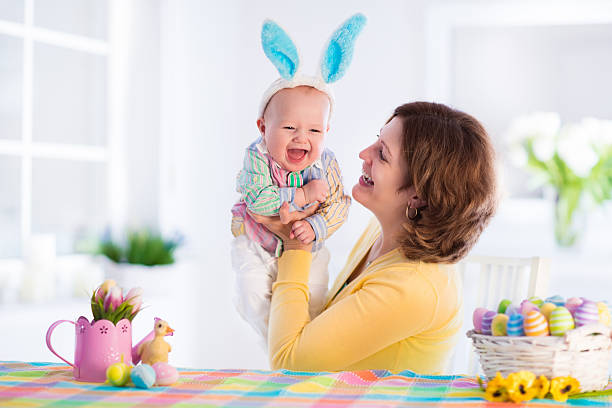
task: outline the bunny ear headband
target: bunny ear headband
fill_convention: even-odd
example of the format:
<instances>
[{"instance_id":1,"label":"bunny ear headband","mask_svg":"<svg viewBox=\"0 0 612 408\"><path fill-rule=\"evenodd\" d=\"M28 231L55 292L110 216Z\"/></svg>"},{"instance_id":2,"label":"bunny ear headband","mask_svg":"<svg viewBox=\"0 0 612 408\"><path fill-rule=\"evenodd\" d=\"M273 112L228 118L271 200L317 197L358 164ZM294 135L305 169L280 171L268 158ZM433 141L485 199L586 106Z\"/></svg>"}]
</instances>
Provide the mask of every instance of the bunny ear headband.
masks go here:
<instances>
[{"instance_id":1,"label":"bunny ear headband","mask_svg":"<svg viewBox=\"0 0 612 408\"><path fill-rule=\"evenodd\" d=\"M324 49L320 64L320 69L317 76L304 75L299 72L300 62L296 46L284 30L274 22L270 20L264 21L261 33L261 39L264 53L277 69L281 77L272 83L265 92L261 101L258 117L262 117L265 109L272 96L281 89L292 88L303 85L313 87L326 94L330 101L330 116L333 109L334 100L333 94L329 85L343 77L352 59L355 41L366 22L366 18L362 13L357 13L344 22L332 35Z\"/></svg>"}]
</instances>

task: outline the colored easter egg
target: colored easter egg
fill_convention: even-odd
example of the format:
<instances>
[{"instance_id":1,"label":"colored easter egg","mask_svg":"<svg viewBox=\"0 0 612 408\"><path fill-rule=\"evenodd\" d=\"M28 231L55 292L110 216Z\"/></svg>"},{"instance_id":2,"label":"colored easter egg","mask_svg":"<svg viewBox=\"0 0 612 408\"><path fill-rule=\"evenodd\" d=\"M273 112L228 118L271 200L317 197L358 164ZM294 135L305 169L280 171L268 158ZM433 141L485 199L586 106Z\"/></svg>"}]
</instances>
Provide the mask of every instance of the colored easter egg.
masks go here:
<instances>
[{"instance_id":1,"label":"colored easter egg","mask_svg":"<svg viewBox=\"0 0 612 408\"><path fill-rule=\"evenodd\" d=\"M521 307L514 304L510 304L506 309L505 314L509 316L513 315L514 314L521 314Z\"/></svg>"},{"instance_id":2,"label":"colored easter egg","mask_svg":"<svg viewBox=\"0 0 612 408\"><path fill-rule=\"evenodd\" d=\"M612 317L609 308L607 304L603 302L598 302L596 303L598 310L599 318L599 322L607 326L611 326L612 324Z\"/></svg>"},{"instance_id":3,"label":"colored easter egg","mask_svg":"<svg viewBox=\"0 0 612 408\"><path fill-rule=\"evenodd\" d=\"M507 336L523 336L525 335L523 327L524 319L522 315L518 313L509 316L509 319L507 325Z\"/></svg>"},{"instance_id":4,"label":"colored easter egg","mask_svg":"<svg viewBox=\"0 0 612 408\"><path fill-rule=\"evenodd\" d=\"M130 373L131 369L127 364L121 362L115 363L109 366L106 371L106 377L109 383L116 387L120 387L125 385L128 381L130 377Z\"/></svg>"},{"instance_id":5,"label":"colored easter egg","mask_svg":"<svg viewBox=\"0 0 612 408\"><path fill-rule=\"evenodd\" d=\"M474 310L473 315L473 323L475 332L480 333L482 333L482 319L484 315L488 310L485 308L479 307Z\"/></svg>"},{"instance_id":6,"label":"colored easter egg","mask_svg":"<svg viewBox=\"0 0 612 408\"><path fill-rule=\"evenodd\" d=\"M535 305L539 308L541 307L544 302L542 299L536 296L534 296L527 299L529 301Z\"/></svg>"},{"instance_id":7,"label":"colored easter egg","mask_svg":"<svg viewBox=\"0 0 612 408\"><path fill-rule=\"evenodd\" d=\"M505 312L507 308L511 303L511 301L507 299L503 299L499 304L497 311L499 313L505 313Z\"/></svg>"},{"instance_id":8,"label":"colored easter egg","mask_svg":"<svg viewBox=\"0 0 612 408\"><path fill-rule=\"evenodd\" d=\"M583 303L582 299L577 297L573 297L566 300L565 306L570 312L573 316L578 306L579 306Z\"/></svg>"},{"instance_id":9,"label":"colored easter egg","mask_svg":"<svg viewBox=\"0 0 612 408\"><path fill-rule=\"evenodd\" d=\"M535 310L530 310L524 318L524 322L523 326L526 336L546 336L549 334L548 329L548 324L544 316L540 312Z\"/></svg>"},{"instance_id":10,"label":"colored easter egg","mask_svg":"<svg viewBox=\"0 0 612 408\"><path fill-rule=\"evenodd\" d=\"M599 314L597 306L594 302L587 300L575 309L574 314L574 318L576 327L580 327L585 325L599 322Z\"/></svg>"},{"instance_id":11,"label":"colored easter egg","mask_svg":"<svg viewBox=\"0 0 612 408\"><path fill-rule=\"evenodd\" d=\"M527 316L527 314L531 311L539 311L539 308L528 300L524 300L521 304L520 309L521 309L521 313L523 316Z\"/></svg>"},{"instance_id":12,"label":"colored easter egg","mask_svg":"<svg viewBox=\"0 0 612 408\"><path fill-rule=\"evenodd\" d=\"M563 306L565 305L565 301L564 298L559 295L554 295L545 299L545 302L554 304L557 306Z\"/></svg>"},{"instance_id":13,"label":"colored easter egg","mask_svg":"<svg viewBox=\"0 0 612 408\"><path fill-rule=\"evenodd\" d=\"M156 379L156 374L154 368L147 364L141 364L132 368L131 373L131 379L135 386L141 388L148 388L152 387L155 383Z\"/></svg>"},{"instance_id":14,"label":"colored easter egg","mask_svg":"<svg viewBox=\"0 0 612 408\"><path fill-rule=\"evenodd\" d=\"M506 329L509 318L507 315L500 313L493 318L491 325L491 332L493 336L506 336L507 332Z\"/></svg>"},{"instance_id":15,"label":"colored easter egg","mask_svg":"<svg viewBox=\"0 0 612 408\"><path fill-rule=\"evenodd\" d=\"M173 367L167 363L163 362L158 362L153 365L156 376L156 380L155 385L166 386L173 384L178 380L179 375L177 369Z\"/></svg>"},{"instance_id":16,"label":"colored easter egg","mask_svg":"<svg viewBox=\"0 0 612 408\"><path fill-rule=\"evenodd\" d=\"M552 303L546 302L545 304L544 302L540 308L540 311L545 317L548 321L550 319L550 315L553 310L557 307L556 305Z\"/></svg>"},{"instance_id":17,"label":"colored easter egg","mask_svg":"<svg viewBox=\"0 0 612 408\"><path fill-rule=\"evenodd\" d=\"M575 325L574 320L571 314L568 309L562 306L559 306L552 311L550 315L549 322L550 331L551 335L556 336L560 336L564 335L568 331L574 329Z\"/></svg>"},{"instance_id":18,"label":"colored easter egg","mask_svg":"<svg viewBox=\"0 0 612 408\"><path fill-rule=\"evenodd\" d=\"M493 311L487 311L483 316L481 325L482 333L482 334L487 335L491 335L492 333L491 328L492 322L497 313Z\"/></svg>"}]
</instances>

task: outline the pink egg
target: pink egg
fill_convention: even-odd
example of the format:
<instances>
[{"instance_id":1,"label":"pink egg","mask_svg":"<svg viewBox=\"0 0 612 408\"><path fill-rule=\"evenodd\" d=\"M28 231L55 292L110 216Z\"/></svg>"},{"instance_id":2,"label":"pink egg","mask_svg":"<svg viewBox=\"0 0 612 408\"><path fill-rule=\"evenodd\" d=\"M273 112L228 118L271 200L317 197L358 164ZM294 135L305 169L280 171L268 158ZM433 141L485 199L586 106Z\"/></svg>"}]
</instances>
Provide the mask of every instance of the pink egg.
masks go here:
<instances>
[{"instance_id":1,"label":"pink egg","mask_svg":"<svg viewBox=\"0 0 612 408\"><path fill-rule=\"evenodd\" d=\"M177 370L173 367L167 363L162 362L158 362L153 365L153 368L156 374L156 380L155 385L166 386L173 384L178 380L179 375Z\"/></svg>"},{"instance_id":2,"label":"pink egg","mask_svg":"<svg viewBox=\"0 0 612 408\"><path fill-rule=\"evenodd\" d=\"M473 323L475 332L480 333L482 333L482 318L484 315L488 310L485 308L479 307L474 310L473 317Z\"/></svg>"},{"instance_id":3,"label":"pink egg","mask_svg":"<svg viewBox=\"0 0 612 408\"><path fill-rule=\"evenodd\" d=\"M525 300L520 304L521 313L525 318L529 312L534 311L539 311L539 308L534 304L527 300Z\"/></svg>"},{"instance_id":4,"label":"pink egg","mask_svg":"<svg viewBox=\"0 0 612 408\"><path fill-rule=\"evenodd\" d=\"M577 297L573 297L566 300L565 306L570 312L573 316L578 306L579 306L583 303L582 299Z\"/></svg>"}]
</instances>

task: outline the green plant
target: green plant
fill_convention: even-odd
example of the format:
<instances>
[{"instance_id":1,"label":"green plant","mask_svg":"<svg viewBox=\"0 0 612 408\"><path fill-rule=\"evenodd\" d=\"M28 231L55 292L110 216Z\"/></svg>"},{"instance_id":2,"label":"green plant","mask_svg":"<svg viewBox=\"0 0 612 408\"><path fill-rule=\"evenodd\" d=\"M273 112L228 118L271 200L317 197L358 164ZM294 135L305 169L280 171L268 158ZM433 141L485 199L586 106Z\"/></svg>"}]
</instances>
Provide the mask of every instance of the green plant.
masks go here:
<instances>
[{"instance_id":1,"label":"green plant","mask_svg":"<svg viewBox=\"0 0 612 408\"><path fill-rule=\"evenodd\" d=\"M98 248L97 253L105 256L109 259L116 263L122 263L139 264L148 266L159 265L165 265L174 263L174 251L182 244L182 237L177 235L169 239L164 239L159 233L153 232L148 229L144 229L136 231L130 231L127 233L124 246L112 240L109 233L106 233L104 238L100 242Z\"/></svg>"},{"instance_id":2,"label":"green plant","mask_svg":"<svg viewBox=\"0 0 612 408\"><path fill-rule=\"evenodd\" d=\"M561 126L559 115L555 113L537 113L516 118L507 133L512 155L516 163L527 168L534 176L534 186L549 185L556 191L555 212L555 239L560 246L570 246L574 244L580 232L580 227L574 224L575 214L583 206L585 201L589 204L599 205L612 198L612 121L607 121L587 118L578 123Z\"/></svg>"}]
</instances>

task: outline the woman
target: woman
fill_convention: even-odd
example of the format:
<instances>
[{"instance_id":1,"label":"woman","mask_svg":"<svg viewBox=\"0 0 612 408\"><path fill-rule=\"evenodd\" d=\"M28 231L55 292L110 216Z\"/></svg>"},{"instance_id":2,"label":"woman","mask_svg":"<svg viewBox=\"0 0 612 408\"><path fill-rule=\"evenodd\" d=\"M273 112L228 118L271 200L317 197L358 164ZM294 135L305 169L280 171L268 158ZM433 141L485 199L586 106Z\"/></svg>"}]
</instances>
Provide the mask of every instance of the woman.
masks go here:
<instances>
[{"instance_id":1,"label":"woman","mask_svg":"<svg viewBox=\"0 0 612 408\"><path fill-rule=\"evenodd\" d=\"M407 369L424 374L440 374L447 364L462 324L462 299L460 279L453 265L467 254L494 213L496 205L494 151L484 128L473 117L440 104L416 102L399 106L381 131L378 140L358 155L363 161L362 175L352 191L353 198L371 211L375 216L357 242L330 292L323 312L311 321L308 312L308 276L311 259L310 246L291 238L289 222L309 215L292 213L284 206L278 219L262 217L260 221L284 240L284 252L278 262L278 277L273 286L268 343L272 367L308 371L328 371L374 369L387 369L395 372Z\"/></svg>"}]
</instances>

